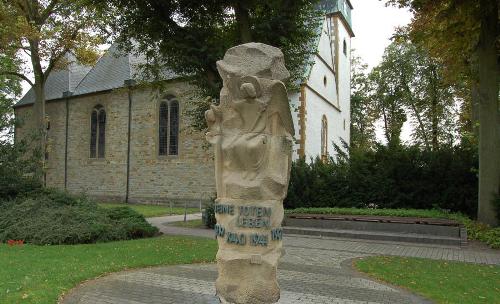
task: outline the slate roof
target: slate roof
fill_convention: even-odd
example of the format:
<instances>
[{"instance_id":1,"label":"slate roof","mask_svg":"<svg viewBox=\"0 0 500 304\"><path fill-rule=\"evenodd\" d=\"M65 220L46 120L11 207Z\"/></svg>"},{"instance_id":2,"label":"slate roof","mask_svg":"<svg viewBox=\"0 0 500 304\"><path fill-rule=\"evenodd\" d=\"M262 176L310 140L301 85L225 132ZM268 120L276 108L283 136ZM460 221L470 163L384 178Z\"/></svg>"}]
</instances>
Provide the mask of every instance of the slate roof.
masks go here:
<instances>
[{"instance_id":1,"label":"slate roof","mask_svg":"<svg viewBox=\"0 0 500 304\"><path fill-rule=\"evenodd\" d=\"M73 96L104 91L124 87L126 80L138 80L138 69L140 64L146 62L144 57L131 54L125 54L119 50L117 45L113 44L97 62L93 67L84 66L72 63L63 70L55 70L49 74L45 86L46 101L62 98L64 92L71 91ZM32 87L19 101L14 107L33 104L35 100L35 95ZM177 76L171 71L164 71L163 79L172 79Z\"/></svg>"}]
</instances>

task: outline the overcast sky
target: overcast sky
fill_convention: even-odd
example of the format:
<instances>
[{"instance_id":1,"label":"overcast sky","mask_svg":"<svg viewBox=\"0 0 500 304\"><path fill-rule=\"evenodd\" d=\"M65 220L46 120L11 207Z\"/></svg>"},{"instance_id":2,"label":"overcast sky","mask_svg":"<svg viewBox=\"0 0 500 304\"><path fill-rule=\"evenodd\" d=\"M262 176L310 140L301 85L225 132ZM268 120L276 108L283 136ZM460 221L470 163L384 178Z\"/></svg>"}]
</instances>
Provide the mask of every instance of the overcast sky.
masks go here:
<instances>
[{"instance_id":1,"label":"overcast sky","mask_svg":"<svg viewBox=\"0 0 500 304\"><path fill-rule=\"evenodd\" d=\"M368 64L369 70L377 65L381 61L385 48L391 43L390 39L396 27L406 25L410 22L412 15L408 10L385 6L386 1L372 0L351 0L351 4L353 5L352 18L353 29L355 36L351 41L352 48L356 50L356 54L361 57L364 62ZM401 135L402 142L410 141L412 127L408 121L404 123ZM376 122L376 139L381 142L386 142L383 132L382 121Z\"/></svg>"},{"instance_id":2,"label":"overcast sky","mask_svg":"<svg viewBox=\"0 0 500 304\"><path fill-rule=\"evenodd\" d=\"M412 15L409 11L393 7L385 7L385 1L373 0L350 0L354 8L352 12L352 16L353 30L356 36L351 40L352 48L356 49L356 53L369 65L369 68L376 66L381 60L385 48L389 45L391 37L396 27L406 25L410 22Z\"/></svg>"}]
</instances>

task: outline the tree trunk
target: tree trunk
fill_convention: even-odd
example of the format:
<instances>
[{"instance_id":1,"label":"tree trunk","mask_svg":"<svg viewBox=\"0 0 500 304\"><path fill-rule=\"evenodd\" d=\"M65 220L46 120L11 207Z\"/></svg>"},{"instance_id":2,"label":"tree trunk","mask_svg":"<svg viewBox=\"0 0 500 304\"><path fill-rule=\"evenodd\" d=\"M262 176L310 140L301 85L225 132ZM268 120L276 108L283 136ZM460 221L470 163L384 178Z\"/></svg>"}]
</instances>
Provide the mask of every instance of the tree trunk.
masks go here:
<instances>
[{"instance_id":1,"label":"tree trunk","mask_svg":"<svg viewBox=\"0 0 500 304\"><path fill-rule=\"evenodd\" d=\"M430 74L431 80L432 89L433 95L432 93L431 108L431 130L432 134L431 137L432 150L435 151L437 150L439 145L438 138L439 119L438 106L438 78L436 70L434 64L431 67L431 76Z\"/></svg>"},{"instance_id":2,"label":"tree trunk","mask_svg":"<svg viewBox=\"0 0 500 304\"><path fill-rule=\"evenodd\" d=\"M479 187L478 220L484 223L494 226L499 225L493 200L499 194L500 182L500 137L498 123L499 110L498 89L498 80L497 76L498 66L495 42L498 31L497 27L498 17L498 4L496 0L480 0L481 12L481 26L480 39L477 51L479 60L479 174Z\"/></svg>"},{"instance_id":3,"label":"tree trunk","mask_svg":"<svg viewBox=\"0 0 500 304\"><path fill-rule=\"evenodd\" d=\"M233 7L235 11L235 14L237 26L240 33L240 37L241 43L245 43L252 42L252 37L250 28L249 15L248 9L244 6L244 1L235 1Z\"/></svg>"},{"instance_id":4,"label":"tree trunk","mask_svg":"<svg viewBox=\"0 0 500 304\"><path fill-rule=\"evenodd\" d=\"M45 104L45 93L44 89L45 85L45 77L43 72L39 55L39 42L36 40L30 40L31 59L35 80L33 88L35 93L35 102L33 108L33 119L34 119L37 132L38 151L40 159L40 166L39 170L43 178L45 170L45 164L47 136L47 126Z\"/></svg>"},{"instance_id":5,"label":"tree trunk","mask_svg":"<svg viewBox=\"0 0 500 304\"><path fill-rule=\"evenodd\" d=\"M421 117L416 105L410 89L408 84L403 77L404 88L405 92L406 92L410 107L414 113L418 123L421 134L421 138L423 141L427 150L429 147L429 142L424 124Z\"/></svg>"}]
</instances>

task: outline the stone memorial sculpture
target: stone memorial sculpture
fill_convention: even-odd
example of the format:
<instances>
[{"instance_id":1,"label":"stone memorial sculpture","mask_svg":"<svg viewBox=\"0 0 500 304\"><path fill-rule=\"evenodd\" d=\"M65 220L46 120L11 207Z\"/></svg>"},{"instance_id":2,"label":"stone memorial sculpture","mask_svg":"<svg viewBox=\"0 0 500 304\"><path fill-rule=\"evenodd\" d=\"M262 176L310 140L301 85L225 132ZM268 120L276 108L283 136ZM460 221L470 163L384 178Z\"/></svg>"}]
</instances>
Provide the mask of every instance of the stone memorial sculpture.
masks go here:
<instances>
[{"instance_id":1,"label":"stone memorial sculpture","mask_svg":"<svg viewBox=\"0 0 500 304\"><path fill-rule=\"evenodd\" d=\"M292 142L294 134L294 128L284 81L289 75L284 63L284 56L278 48L260 43L247 43L229 49L222 60L217 62L217 67L223 82L219 105L213 105L205 114L208 125L207 139L214 147L217 196L215 207L217 223L215 229L219 247L217 255L218 277L216 284L217 295L222 303L248 304L275 303L280 299L280 291L276 276L278 262L283 253L281 224L284 216L283 203L288 187L292 157Z\"/></svg>"}]
</instances>

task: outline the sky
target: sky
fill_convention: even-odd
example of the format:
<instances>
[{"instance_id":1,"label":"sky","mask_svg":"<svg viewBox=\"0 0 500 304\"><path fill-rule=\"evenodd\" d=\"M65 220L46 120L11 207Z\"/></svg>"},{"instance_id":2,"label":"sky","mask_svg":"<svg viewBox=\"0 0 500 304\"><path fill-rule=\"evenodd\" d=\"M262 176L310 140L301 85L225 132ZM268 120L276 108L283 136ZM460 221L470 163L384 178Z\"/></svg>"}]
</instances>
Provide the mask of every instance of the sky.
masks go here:
<instances>
[{"instance_id":1,"label":"sky","mask_svg":"<svg viewBox=\"0 0 500 304\"><path fill-rule=\"evenodd\" d=\"M391 43L390 39L396 27L406 25L411 21L412 15L408 10L390 6L386 8L385 1L373 0L350 0L353 7L352 14L352 24L355 36L351 41L351 46L368 66L369 70L379 64L382 58L385 48ZM401 138L404 143L411 139L412 128L409 121L404 123L401 134ZM383 132L382 121L377 121L375 130L377 141L384 143L386 142Z\"/></svg>"},{"instance_id":2,"label":"sky","mask_svg":"<svg viewBox=\"0 0 500 304\"><path fill-rule=\"evenodd\" d=\"M381 61L384 50L390 43L390 39L396 27L406 25L410 22L412 15L408 10L385 6L385 1L373 0L350 0L354 8L352 11L352 17L353 29L355 36L351 41L352 47L361 58L368 64L369 68L373 68Z\"/></svg>"}]
</instances>

